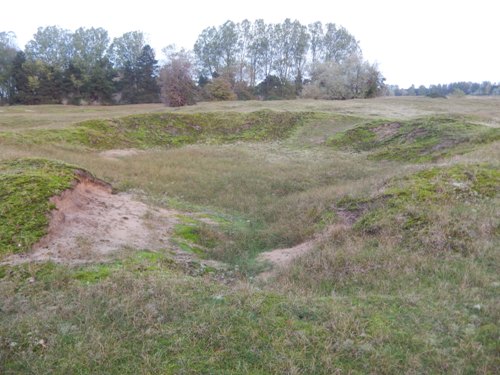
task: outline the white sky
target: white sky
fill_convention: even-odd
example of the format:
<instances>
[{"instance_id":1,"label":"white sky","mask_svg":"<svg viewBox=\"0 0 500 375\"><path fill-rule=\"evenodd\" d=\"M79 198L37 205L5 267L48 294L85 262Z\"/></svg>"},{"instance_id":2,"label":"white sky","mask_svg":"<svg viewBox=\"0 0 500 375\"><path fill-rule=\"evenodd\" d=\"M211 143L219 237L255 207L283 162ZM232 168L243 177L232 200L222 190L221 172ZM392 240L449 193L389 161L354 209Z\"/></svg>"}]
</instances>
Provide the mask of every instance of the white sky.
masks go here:
<instances>
[{"instance_id":1,"label":"white sky","mask_svg":"<svg viewBox=\"0 0 500 375\"><path fill-rule=\"evenodd\" d=\"M161 49L170 43L191 50L197 37L204 28L211 26L219 26L227 20L238 22L246 18L252 21L260 17L268 23L282 22L286 18L296 19L305 24L317 21L335 23L344 27L359 40L366 59L376 62L389 84L397 84L403 87L463 81L480 82L486 80L500 83L500 1L494 0L315 0L293 1L253 0L249 1L213 0L197 1L189 0L163 1L145 0L85 0L80 2L64 0L34 0L12 1L2 0L0 31L12 31L16 33L19 47L23 48L39 26L57 25L72 31L80 27L102 27L108 31L111 37L119 36L127 31L140 30L146 34L158 57L161 57Z\"/></svg>"}]
</instances>

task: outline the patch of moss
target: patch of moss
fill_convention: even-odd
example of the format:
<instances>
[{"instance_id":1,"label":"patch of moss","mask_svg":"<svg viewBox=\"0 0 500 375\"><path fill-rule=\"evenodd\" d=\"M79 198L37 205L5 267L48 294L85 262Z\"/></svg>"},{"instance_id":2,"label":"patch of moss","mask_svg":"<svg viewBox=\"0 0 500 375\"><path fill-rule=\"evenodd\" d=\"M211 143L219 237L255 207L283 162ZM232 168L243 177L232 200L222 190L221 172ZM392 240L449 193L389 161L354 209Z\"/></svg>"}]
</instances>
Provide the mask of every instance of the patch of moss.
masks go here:
<instances>
[{"instance_id":1,"label":"patch of moss","mask_svg":"<svg viewBox=\"0 0 500 375\"><path fill-rule=\"evenodd\" d=\"M204 250L201 248L191 243L177 240L174 239L174 243L182 250L185 252L195 254L202 259L206 258L206 254Z\"/></svg>"},{"instance_id":2,"label":"patch of moss","mask_svg":"<svg viewBox=\"0 0 500 375\"><path fill-rule=\"evenodd\" d=\"M440 158L472 151L479 144L489 143L500 140L500 129L492 128L467 122L460 118L445 116L432 116L413 120L397 122L384 120L372 121L365 123L336 135L329 139L328 143L332 146L344 150L352 150L357 152L366 151L370 152L370 158L377 160L381 159L407 161L423 162L436 160Z\"/></svg>"},{"instance_id":3,"label":"patch of moss","mask_svg":"<svg viewBox=\"0 0 500 375\"><path fill-rule=\"evenodd\" d=\"M178 236L187 241L195 243L200 243L199 229L197 226L189 225L184 225L178 224L180 225L176 225L175 232L176 236Z\"/></svg>"},{"instance_id":4,"label":"patch of moss","mask_svg":"<svg viewBox=\"0 0 500 375\"><path fill-rule=\"evenodd\" d=\"M175 225L174 236L174 241L182 250L186 252L190 252L195 254L202 258L206 258L206 255L202 245L206 245L205 241L202 236L200 228L202 223L191 218L181 217L182 222L184 223Z\"/></svg>"},{"instance_id":5,"label":"patch of moss","mask_svg":"<svg viewBox=\"0 0 500 375\"><path fill-rule=\"evenodd\" d=\"M84 267L78 270L73 274L73 278L87 284L91 284L96 283L110 276L112 272L117 266L113 264L101 264L97 265Z\"/></svg>"},{"instance_id":6,"label":"patch of moss","mask_svg":"<svg viewBox=\"0 0 500 375\"><path fill-rule=\"evenodd\" d=\"M376 137L374 132L371 129L364 126L359 126L352 129L342 132L336 134L329 139L328 142L331 145L344 149L350 148L356 151L365 151L369 150L373 148L373 143Z\"/></svg>"},{"instance_id":7,"label":"patch of moss","mask_svg":"<svg viewBox=\"0 0 500 375\"><path fill-rule=\"evenodd\" d=\"M155 252L143 250L135 253L133 259L137 261L144 261L153 262L153 263L162 261L165 257L162 253Z\"/></svg>"},{"instance_id":8,"label":"patch of moss","mask_svg":"<svg viewBox=\"0 0 500 375\"><path fill-rule=\"evenodd\" d=\"M402 200L413 200L417 203L422 203L431 201L438 202L453 200L472 200L495 197L500 191L500 170L496 167L489 165L456 165L449 167L427 169L407 177L401 180L402 184L392 186L387 189L386 193L395 199Z\"/></svg>"},{"instance_id":9,"label":"patch of moss","mask_svg":"<svg viewBox=\"0 0 500 375\"><path fill-rule=\"evenodd\" d=\"M219 217L220 221L213 219L218 217L214 215L203 214L203 218L199 218L192 216L179 215L180 223L175 226L173 239L174 243L184 251L194 253L203 259L213 255L212 253L217 251L217 247L228 240L224 232L233 228L233 224ZM210 220L208 224L204 219Z\"/></svg>"},{"instance_id":10,"label":"patch of moss","mask_svg":"<svg viewBox=\"0 0 500 375\"><path fill-rule=\"evenodd\" d=\"M112 275L114 272L123 271L130 271L135 273L139 273L159 271L169 271L178 268L174 260L162 253L145 250L139 250L141 251L136 251L128 257L120 261L109 263L85 266L78 269L72 273L72 278L87 284L93 284L105 279Z\"/></svg>"},{"instance_id":11,"label":"patch of moss","mask_svg":"<svg viewBox=\"0 0 500 375\"><path fill-rule=\"evenodd\" d=\"M77 167L60 162L41 159L19 159L0 163L0 256L11 253L26 251L46 233L48 222L48 214L53 207L50 198L71 187L74 180Z\"/></svg>"}]
</instances>

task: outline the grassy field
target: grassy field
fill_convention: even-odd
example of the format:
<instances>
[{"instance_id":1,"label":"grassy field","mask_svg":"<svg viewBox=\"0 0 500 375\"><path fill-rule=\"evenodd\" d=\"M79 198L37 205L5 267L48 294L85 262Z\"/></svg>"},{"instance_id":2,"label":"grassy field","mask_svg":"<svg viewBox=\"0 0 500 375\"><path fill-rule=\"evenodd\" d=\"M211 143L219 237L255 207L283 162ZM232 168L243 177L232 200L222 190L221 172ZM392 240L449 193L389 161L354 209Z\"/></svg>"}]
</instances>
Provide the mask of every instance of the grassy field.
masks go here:
<instances>
[{"instance_id":1,"label":"grassy field","mask_svg":"<svg viewBox=\"0 0 500 375\"><path fill-rule=\"evenodd\" d=\"M38 106L0 107L0 255L23 252L45 233L48 198L71 184L74 165L152 205L180 210L184 218L176 227L172 245L227 264L227 270L187 269L175 263L167 246L164 253L132 248L112 262L78 266L44 263L0 267L0 373L165 374L367 374L435 373L491 374L500 372L499 279L500 99L490 98L432 99L428 98L379 98L374 100L245 102L205 103L175 110L156 105L105 107ZM256 260L260 252L297 245L317 238L313 250L275 273L271 280L259 280L258 273L271 267ZM137 153L109 158L102 151L135 148Z\"/></svg>"}]
</instances>

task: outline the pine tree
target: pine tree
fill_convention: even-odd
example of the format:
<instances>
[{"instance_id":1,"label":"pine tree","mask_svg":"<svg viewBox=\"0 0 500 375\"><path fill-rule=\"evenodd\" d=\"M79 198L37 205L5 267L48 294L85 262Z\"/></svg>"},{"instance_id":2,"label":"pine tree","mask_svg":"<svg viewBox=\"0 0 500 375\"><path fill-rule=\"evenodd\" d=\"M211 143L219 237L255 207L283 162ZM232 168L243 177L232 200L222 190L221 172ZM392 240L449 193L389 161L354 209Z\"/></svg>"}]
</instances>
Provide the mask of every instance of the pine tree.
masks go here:
<instances>
[{"instance_id":1,"label":"pine tree","mask_svg":"<svg viewBox=\"0 0 500 375\"><path fill-rule=\"evenodd\" d=\"M28 79L27 74L24 68L24 65L26 61L26 57L25 52L19 51L16 55L12 63L12 69L13 91L10 100L11 104L28 104L29 100L29 92Z\"/></svg>"},{"instance_id":2,"label":"pine tree","mask_svg":"<svg viewBox=\"0 0 500 375\"><path fill-rule=\"evenodd\" d=\"M160 89L158 83L158 62L155 58L154 50L148 45L143 47L141 55L138 60L136 69L137 81L137 101L142 103L153 102L159 102L160 98Z\"/></svg>"}]
</instances>

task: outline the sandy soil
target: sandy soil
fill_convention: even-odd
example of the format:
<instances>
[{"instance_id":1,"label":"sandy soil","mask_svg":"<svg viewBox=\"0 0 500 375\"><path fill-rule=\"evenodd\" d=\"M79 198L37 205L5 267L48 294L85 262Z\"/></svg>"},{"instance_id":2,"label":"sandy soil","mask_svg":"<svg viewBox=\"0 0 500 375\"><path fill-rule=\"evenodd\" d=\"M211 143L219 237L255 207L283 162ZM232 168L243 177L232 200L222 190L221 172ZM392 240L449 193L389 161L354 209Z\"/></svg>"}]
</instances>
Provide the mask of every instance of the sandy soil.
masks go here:
<instances>
[{"instance_id":1,"label":"sandy soil","mask_svg":"<svg viewBox=\"0 0 500 375\"><path fill-rule=\"evenodd\" d=\"M310 240L289 248L276 249L259 254L258 260L262 261L266 261L272 264L272 268L270 270L263 272L258 275L258 279L262 281L267 281L278 273L280 269L286 268L290 266L294 260L306 254L314 249L322 240L336 232L339 231L347 230L352 223L349 218L343 218L341 215L343 222L334 224L330 226L323 232L319 234Z\"/></svg>"},{"instance_id":2,"label":"sandy soil","mask_svg":"<svg viewBox=\"0 0 500 375\"><path fill-rule=\"evenodd\" d=\"M276 249L266 252L259 254L258 260L262 261L266 261L272 264L272 269L261 273L257 276L259 280L266 281L271 278L277 273L280 268L285 268L289 266L295 259L307 253L313 249L317 241L315 239L307 241L296 246L290 248L286 248Z\"/></svg>"},{"instance_id":3,"label":"sandy soil","mask_svg":"<svg viewBox=\"0 0 500 375\"><path fill-rule=\"evenodd\" d=\"M375 133L378 141L382 141L393 136L397 134L399 129L401 126L401 124L396 122L391 122L393 123L386 123L372 129Z\"/></svg>"},{"instance_id":4,"label":"sandy soil","mask_svg":"<svg viewBox=\"0 0 500 375\"><path fill-rule=\"evenodd\" d=\"M99 153L99 157L100 156L107 159L118 159L124 157L134 156L144 152L144 151L136 149L114 149L110 150L107 150Z\"/></svg>"},{"instance_id":5,"label":"sandy soil","mask_svg":"<svg viewBox=\"0 0 500 375\"><path fill-rule=\"evenodd\" d=\"M36 261L45 261L49 260L60 263L72 264L85 263L108 260L121 251L129 249L142 249L155 250L167 247L170 235L177 220L177 211L149 207L144 203L134 200L133 196L125 193L113 194L110 186L100 181L83 176L73 189L65 191L62 195L53 198L56 209L52 212L48 234L37 243L29 253L10 256L2 263L13 264Z\"/></svg>"}]
</instances>

